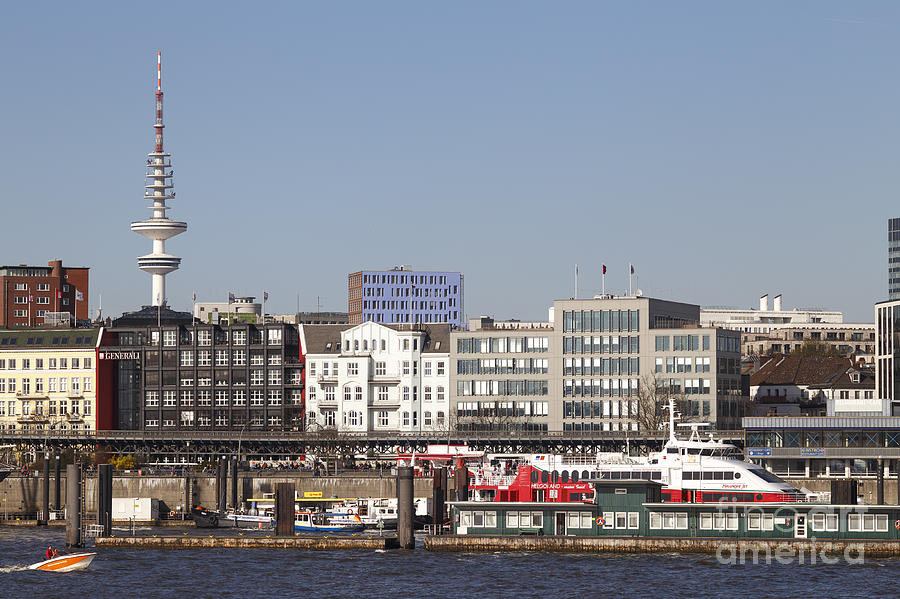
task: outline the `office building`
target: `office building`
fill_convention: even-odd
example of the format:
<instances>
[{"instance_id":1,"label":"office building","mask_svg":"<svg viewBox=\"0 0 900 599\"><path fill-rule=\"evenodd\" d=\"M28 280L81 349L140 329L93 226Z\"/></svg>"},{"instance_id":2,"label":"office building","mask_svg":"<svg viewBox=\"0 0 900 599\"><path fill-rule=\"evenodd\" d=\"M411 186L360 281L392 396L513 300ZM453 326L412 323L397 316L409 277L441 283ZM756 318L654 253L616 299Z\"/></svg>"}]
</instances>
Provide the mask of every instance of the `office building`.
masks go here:
<instances>
[{"instance_id":1,"label":"office building","mask_svg":"<svg viewBox=\"0 0 900 599\"><path fill-rule=\"evenodd\" d=\"M267 430L300 430L303 422L302 371L296 327L282 324L261 325L241 323L230 325L191 324L191 314L176 312L163 313L157 325L155 306L136 313L127 314L104 333L99 353L99 371L104 402L108 402L110 418L116 429L137 429L149 431L184 430L240 431Z\"/></svg>"},{"instance_id":2,"label":"office building","mask_svg":"<svg viewBox=\"0 0 900 599\"><path fill-rule=\"evenodd\" d=\"M376 322L382 324L403 324L416 323L427 324L446 323L460 328L465 321L463 276L458 272L412 271L411 266L399 266L387 271L361 271L348 275L348 307L350 323Z\"/></svg>"},{"instance_id":3,"label":"office building","mask_svg":"<svg viewBox=\"0 0 900 599\"><path fill-rule=\"evenodd\" d=\"M469 331L454 331L451 336L451 365L456 377L451 404L462 428L564 431L636 431L642 427L641 411L663 396L677 398L686 411L685 419L708 421L720 429L736 429L741 413L740 358L739 332L699 325L699 306L636 296L599 296L593 299L556 300L547 323L508 323L484 322L477 330L473 322Z\"/></svg>"},{"instance_id":4,"label":"office building","mask_svg":"<svg viewBox=\"0 0 900 599\"><path fill-rule=\"evenodd\" d=\"M900 218L892 218L888 220L888 300L896 300L900 299Z\"/></svg>"}]
</instances>

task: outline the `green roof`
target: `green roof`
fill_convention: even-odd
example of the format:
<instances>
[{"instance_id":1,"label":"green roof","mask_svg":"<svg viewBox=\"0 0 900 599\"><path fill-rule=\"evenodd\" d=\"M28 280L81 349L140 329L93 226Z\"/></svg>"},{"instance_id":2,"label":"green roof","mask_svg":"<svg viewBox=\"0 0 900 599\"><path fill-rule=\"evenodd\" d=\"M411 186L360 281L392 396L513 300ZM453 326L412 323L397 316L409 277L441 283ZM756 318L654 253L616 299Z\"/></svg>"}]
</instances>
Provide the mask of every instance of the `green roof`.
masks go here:
<instances>
[{"instance_id":1,"label":"green roof","mask_svg":"<svg viewBox=\"0 0 900 599\"><path fill-rule=\"evenodd\" d=\"M65 329L52 329L0 330L0 350L11 349L24 350L41 348L56 349L80 349L96 347L101 328L93 328L79 329L67 328Z\"/></svg>"}]
</instances>

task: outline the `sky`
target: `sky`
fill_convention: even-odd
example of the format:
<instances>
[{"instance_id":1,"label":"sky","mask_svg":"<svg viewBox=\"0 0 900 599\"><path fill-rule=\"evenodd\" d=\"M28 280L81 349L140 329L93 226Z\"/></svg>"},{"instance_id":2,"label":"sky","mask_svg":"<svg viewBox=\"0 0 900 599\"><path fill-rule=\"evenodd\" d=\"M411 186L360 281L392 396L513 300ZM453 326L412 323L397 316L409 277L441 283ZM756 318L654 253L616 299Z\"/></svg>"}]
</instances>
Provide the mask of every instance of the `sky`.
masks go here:
<instances>
[{"instance_id":1,"label":"sky","mask_svg":"<svg viewBox=\"0 0 900 599\"><path fill-rule=\"evenodd\" d=\"M321 309L347 311L347 273L410 264L416 269L462 271L467 315L542 320L553 300L573 296L575 263L579 269L578 297L600 293L602 264L607 264L606 292L625 293L630 263L644 295L712 306L757 307L760 294L784 294L784 306L843 310L847 322L872 322L874 302L886 299L886 220L899 215L900 159L900 2L464 2L386 2L199 2L158 4L111 2L6 3L0 23L0 50L4 56L0 156L4 221L0 262L41 265L52 259L91 268L90 307L113 317L151 302L150 276L137 269L136 257L151 252L151 243L128 226L151 215L143 198L146 154L152 150L157 49L162 51L166 150L172 154L176 195L168 217L189 223L187 232L167 242L167 252L182 257L181 269L167 276L168 303L189 311L193 292L200 301L224 301L228 292L259 296L269 291L268 313Z\"/></svg>"}]
</instances>

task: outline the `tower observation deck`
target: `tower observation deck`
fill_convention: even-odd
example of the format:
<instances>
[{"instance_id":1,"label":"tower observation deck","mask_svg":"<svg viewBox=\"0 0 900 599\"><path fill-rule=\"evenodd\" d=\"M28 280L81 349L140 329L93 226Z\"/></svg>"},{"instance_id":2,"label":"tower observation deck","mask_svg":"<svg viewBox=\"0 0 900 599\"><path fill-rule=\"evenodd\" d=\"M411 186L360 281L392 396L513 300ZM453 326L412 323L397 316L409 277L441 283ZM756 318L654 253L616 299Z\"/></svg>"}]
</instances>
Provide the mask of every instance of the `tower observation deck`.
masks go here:
<instances>
[{"instance_id":1,"label":"tower observation deck","mask_svg":"<svg viewBox=\"0 0 900 599\"><path fill-rule=\"evenodd\" d=\"M181 258L166 253L165 240L187 231L187 223L170 220L165 213L170 209L165 202L174 198L170 155L163 150L163 93L161 89L161 53L158 53L158 72L156 98L155 150L148 154L145 190L145 199L153 202L148 208L153 212L150 219L131 223L131 230L136 232L152 240L152 253L138 257L138 265L141 270L150 274L152 278L152 290L151 305L156 306L166 305L165 275L179 269Z\"/></svg>"}]
</instances>

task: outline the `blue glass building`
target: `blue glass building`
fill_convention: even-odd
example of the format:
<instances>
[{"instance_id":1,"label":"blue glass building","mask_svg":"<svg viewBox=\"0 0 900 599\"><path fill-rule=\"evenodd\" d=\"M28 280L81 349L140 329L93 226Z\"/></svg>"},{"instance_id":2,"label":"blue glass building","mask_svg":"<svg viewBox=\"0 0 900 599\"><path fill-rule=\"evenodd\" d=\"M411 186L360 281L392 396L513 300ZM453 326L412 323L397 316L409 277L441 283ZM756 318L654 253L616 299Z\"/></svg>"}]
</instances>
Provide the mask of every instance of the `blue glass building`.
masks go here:
<instances>
[{"instance_id":1,"label":"blue glass building","mask_svg":"<svg viewBox=\"0 0 900 599\"><path fill-rule=\"evenodd\" d=\"M888 220L888 300L894 300L900 299L900 218L892 218Z\"/></svg>"},{"instance_id":2,"label":"blue glass building","mask_svg":"<svg viewBox=\"0 0 900 599\"><path fill-rule=\"evenodd\" d=\"M350 324L358 324L370 321L384 324L413 323L447 323L462 328L465 322L464 301L464 277L458 272L412 271L410 266L399 266L385 271L359 271L348 276L348 308Z\"/></svg>"}]
</instances>

